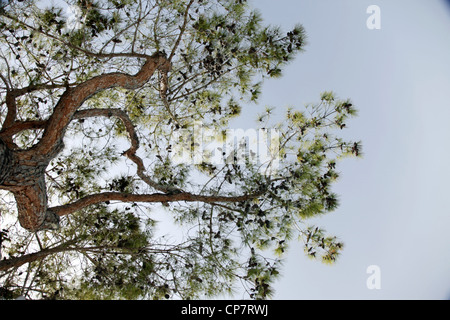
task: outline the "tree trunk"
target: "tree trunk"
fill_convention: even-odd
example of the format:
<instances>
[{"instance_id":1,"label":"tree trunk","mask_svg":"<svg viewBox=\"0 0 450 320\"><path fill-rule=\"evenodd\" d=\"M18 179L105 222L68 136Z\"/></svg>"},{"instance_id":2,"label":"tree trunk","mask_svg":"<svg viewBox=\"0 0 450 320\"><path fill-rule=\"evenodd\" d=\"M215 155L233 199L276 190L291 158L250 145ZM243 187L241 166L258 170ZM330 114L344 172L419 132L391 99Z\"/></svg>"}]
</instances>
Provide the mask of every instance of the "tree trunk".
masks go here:
<instances>
[{"instance_id":1,"label":"tree trunk","mask_svg":"<svg viewBox=\"0 0 450 320\"><path fill-rule=\"evenodd\" d=\"M48 202L45 182L43 173L38 177L36 182L31 185L18 188L17 191L13 191L14 196L17 204L18 216L19 221L22 227L32 232L40 230L53 229L57 229L59 226L59 217L53 214L48 209Z\"/></svg>"},{"instance_id":2,"label":"tree trunk","mask_svg":"<svg viewBox=\"0 0 450 320\"><path fill-rule=\"evenodd\" d=\"M8 147L6 145L0 137L0 187L9 175L9 171L11 167L12 158L12 154Z\"/></svg>"}]
</instances>

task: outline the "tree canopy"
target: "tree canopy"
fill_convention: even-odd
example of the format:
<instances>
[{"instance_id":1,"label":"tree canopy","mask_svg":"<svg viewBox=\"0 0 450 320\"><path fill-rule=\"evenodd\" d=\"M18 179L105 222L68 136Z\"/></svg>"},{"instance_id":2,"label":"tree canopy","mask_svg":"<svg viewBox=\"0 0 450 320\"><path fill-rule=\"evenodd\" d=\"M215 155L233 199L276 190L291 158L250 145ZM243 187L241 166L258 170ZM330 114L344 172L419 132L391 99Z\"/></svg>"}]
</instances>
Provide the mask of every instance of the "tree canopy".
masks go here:
<instances>
[{"instance_id":1,"label":"tree canopy","mask_svg":"<svg viewBox=\"0 0 450 320\"><path fill-rule=\"evenodd\" d=\"M325 92L313 103L302 109L288 109L282 122L272 122L270 108L255 117L254 133L259 140L258 149L248 136L230 143L228 127L243 108L258 102L264 79L281 77L283 69L304 49L306 36L302 25L297 25L287 32L264 23L261 15L244 0L87 0L47 2L26 0L5 2L0 10L0 189L2 193L0 237L0 298L119 299L205 298L232 293L240 287L252 298L268 298L273 292L271 285L280 273L281 261L290 242L295 239L303 240L306 255L333 264L343 247L342 242L319 227L309 225L307 219L336 210L339 197L330 189L338 177L337 162L344 156L361 156L360 143L343 139L339 134L356 111L350 100L338 98L333 92ZM156 217L161 217L171 227L161 228ZM213 150L205 150L208 142Z\"/></svg>"}]
</instances>

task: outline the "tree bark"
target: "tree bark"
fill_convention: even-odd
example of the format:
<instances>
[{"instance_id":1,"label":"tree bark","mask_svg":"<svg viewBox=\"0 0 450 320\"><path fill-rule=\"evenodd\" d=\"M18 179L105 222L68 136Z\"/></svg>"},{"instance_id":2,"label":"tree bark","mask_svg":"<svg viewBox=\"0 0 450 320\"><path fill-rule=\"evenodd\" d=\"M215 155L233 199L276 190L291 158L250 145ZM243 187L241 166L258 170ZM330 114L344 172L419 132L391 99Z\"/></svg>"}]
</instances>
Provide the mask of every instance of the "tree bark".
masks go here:
<instances>
[{"instance_id":1,"label":"tree bark","mask_svg":"<svg viewBox=\"0 0 450 320\"><path fill-rule=\"evenodd\" d=\"M9 149L0 138L0 188L12 192L16 202L18 213L18 218L22 227L32 232L40 230L58 228L59 217L48 210L48 200L45 179L45 170L49 162L62 148L62 144L55 148L54 153L44 157L37 156L31 160L21 158L21 151Z\"/></svg>"},{"instance_id":2,"label":"tree bark","mask_svg":"<svg viewBox=\"0 0 450 320\"><path fill-rule=\"evenodd\" d=\"M12 155L11 152L7 146L1 138L0 139L0 185L2 185L9 175L9 172L11 168L12 159Z\"/></svg>"}]
</instances>

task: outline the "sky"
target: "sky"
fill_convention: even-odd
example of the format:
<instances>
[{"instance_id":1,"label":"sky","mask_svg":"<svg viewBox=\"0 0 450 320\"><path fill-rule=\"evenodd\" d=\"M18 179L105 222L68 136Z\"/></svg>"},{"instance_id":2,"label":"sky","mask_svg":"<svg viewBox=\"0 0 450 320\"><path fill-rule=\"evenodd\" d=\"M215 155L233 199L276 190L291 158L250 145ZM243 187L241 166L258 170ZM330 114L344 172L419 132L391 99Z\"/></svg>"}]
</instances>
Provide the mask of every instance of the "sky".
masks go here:
<instances>
[{"instance_id":1,"label":"sky","mask_svg":"<svg viewBox=\"0 0 450 320\"><path fill-rule=\"evenodd\" d=\"M242 126L249 126L247 119L262 111L265 106L277 107L276 112L281 117L287 105L301 110L305 104L318 101L320 93L326 90L334 91L340 98L350 98L359 111L359 116L351 120L345 136L355 140L362 140L364 157L360 159L346 159L338 165L341 177L334 189L340 196L340 207L334 212L310 222L339 237L345 244L343 254L334 266L324 265L305 256L301 243L292 243L282 271L282 276L275 284L275 299L409 299L450 299L450 217L448 189L449 174L450 99L450 1L438 0L338 0L252 0L253 6L259 9L266 23L278 25L287 31L297 23L303 24L308 36L308 43L305 49L285 70L283 78L265 82L259 105L246 108L242 117ZM369 29L366 22L371 16L366 9L373 4L380 8L381 29ZM368 284L375 276L379 286L370 290ZM368 273L369 266L377 266L377 273Z\"/></svg>"}]
</instances>

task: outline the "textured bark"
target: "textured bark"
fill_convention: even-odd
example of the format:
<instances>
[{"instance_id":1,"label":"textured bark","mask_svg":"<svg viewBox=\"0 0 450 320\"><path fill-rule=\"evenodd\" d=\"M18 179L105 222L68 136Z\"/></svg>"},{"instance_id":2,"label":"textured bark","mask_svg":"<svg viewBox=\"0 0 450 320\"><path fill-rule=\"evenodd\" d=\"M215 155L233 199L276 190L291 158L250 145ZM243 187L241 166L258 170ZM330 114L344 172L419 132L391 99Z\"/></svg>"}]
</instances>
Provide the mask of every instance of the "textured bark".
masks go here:
<instances>
[{"instance_id":1,"label":"textured bark","mask_svg":"<svg viewBox=\"0 0 450 320\"><path fill-rule=\"evenodd\" d=\"M0 139L0 161L1 165L0 180L0 188L10 191L14 196L16 201L19 221L22 227L30 231L34 231L48 229L55 229L58 225L59 217L47 210L48 206L48 200L45 179L45 170L51 158L57 155L62 148L62 144L54 148L54 153L43 157L36 157L32 160L22 159L20 151L9 149L4 142Z\"/></svg>"},{"instance_id":2,"label":"textured bark","mask_svg":"<svg viewBox=\"0 0 450 320\"><path fill-rule=\"evenodd\" d=\"M30 231L34 231L50 229L57 229L59 225L59 217L52 212L48 210L48 201L45 182L42 174L39 178L33 185L22 187L13 192L17 205L19 221L22 227Z\"/></svg>"},{"instance_id":3,"label":"textured bark","mask_svg":"<svg viewBox=\"0 0 450 320\"><path fill-rule=\"evenodd\" d=\"M9 149L2 139L0 139L0 186L6 180L9 175L9 172L11 168L12 159L12 155Z\"/></svg>"}]
</instances>

